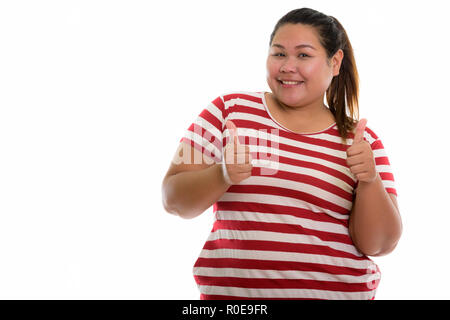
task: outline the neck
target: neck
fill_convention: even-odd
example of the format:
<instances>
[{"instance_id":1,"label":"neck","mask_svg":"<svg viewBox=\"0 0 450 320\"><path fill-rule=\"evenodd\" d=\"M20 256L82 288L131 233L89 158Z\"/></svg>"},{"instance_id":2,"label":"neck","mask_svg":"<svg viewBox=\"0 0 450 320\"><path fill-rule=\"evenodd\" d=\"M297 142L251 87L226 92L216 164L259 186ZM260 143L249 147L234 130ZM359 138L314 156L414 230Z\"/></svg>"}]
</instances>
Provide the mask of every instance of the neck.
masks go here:
<instances>
[{"instance_id":1,"label":"neck","mask_svg":"<svg viewBox=\"0 0 450 320\"><path fill-rule=\"evenodd\" d=\"M280 101L272 94L272 97L274 101L279 108L279 110L287 116L296 118L298 117L305 120L312 119L325 113L331 113L327 106L322 103L323 99L311 104L302 106L291 106L287 105Z\"/></svg>"}]
</instances>

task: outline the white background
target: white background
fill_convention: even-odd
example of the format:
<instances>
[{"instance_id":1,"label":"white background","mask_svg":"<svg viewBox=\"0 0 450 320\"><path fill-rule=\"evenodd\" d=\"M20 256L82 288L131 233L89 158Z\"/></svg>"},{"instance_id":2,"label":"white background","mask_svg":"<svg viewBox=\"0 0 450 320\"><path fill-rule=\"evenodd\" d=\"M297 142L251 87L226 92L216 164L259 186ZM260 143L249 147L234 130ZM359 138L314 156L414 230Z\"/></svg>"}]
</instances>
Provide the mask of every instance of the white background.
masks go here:
<instances>
[{"instance_id":1,"label":"white background","mask_svg":"<svg viewBox=\"0 0 450 320\"><path fill-rule=\"evenodd\" d=\"M199 294L192 275L192 267L212 226L212 207L197 219L185 220L166 213L161 204L161 183L181 137L200 112L218 95L230 91L267 91L265 63L270 33L279 18L293 8L310 7L336 17L345 27L352 43L361 79L360 94L361 117L369 118L368 124L382 139L394 170L404 228L403 236L396 250L386 257L374 258L383 273L376 299L448 299L448 237L449 231L448 160L449 73L448 14L442 1L196 1L0 1L0 299L199 299Z\"/></svg>"}]
</instances>

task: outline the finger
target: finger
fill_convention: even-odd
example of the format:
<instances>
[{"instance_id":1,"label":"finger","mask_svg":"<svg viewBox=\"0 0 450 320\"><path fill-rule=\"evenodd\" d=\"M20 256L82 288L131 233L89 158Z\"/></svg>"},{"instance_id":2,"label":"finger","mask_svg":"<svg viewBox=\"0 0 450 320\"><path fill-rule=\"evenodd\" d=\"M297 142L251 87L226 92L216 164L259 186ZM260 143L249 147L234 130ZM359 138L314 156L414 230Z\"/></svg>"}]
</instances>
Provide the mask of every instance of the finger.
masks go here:
<instances>
[{"instance_id":1,"label":"finger","mask_svg":"<svg viewBox=\"0 0 450 320\"><path fill-rule=\"evenodd\" d=\"M348 147L346 151L347 157L350 157L358 155L364 152L365 149L359 144L353 144L349 147Z\"/></svg>"},{"instance_id":2,"label":"finger","mask_svg":"<svg viewBox=\"0 0 450 320\"><path fill-rule=\"evenodd\" d=\"M366 139L364 137L362 142L353 144L348 147L346 151L347 158L349 158L361 156L369 160L374 157L373 156L373 152L372 148Z\"/></svg>"},{"instance_id":3,"label":"finger","mask_svg":"<svg viewBox=\"0 0 450 320\"><path fill-rule=\"evenodd\" d=\"M249 172L239 173L237 174L240 178L241 179L243 180L248 178L252 176L252 172L250 170Z\"/></svg>"},{"instance_id":4,"label":"finger","mask_svg":"<svg viewBox=\"0 0 450 320\"><path fill-rule=\"evenodd\" d=\"M364 163L364 159L363 157L355 156L351 156L353 157L348 157L346 160L346 162L349 167L360 164Z\"/></svg>"},{"instance_id":5,"label":"finger","mask_svg":"<svg viewBox=\"0 0 450 320\"><path fill-rule=\"evenodd\" d=\"M236 149L234 144L228 143L225 148L224 155L225 163L229 164L233 164L236 151L234 150Z\"/></svg>"},{"instance_id":6,"label":"finger","mask_svg":"<svg viewBox=\"0 0 450 320\"><path fill-rule=\"evenodd\" d=\"M352 174L357 175L357 174L361 174L367 172L368 172L367 166L363 164L358 164L349 167Z\"/></svg>"},{"instance_id":7,"label":"finger","mask_svg":"<svg viewBox=\"0 0 450 320\"><path fill-rule=\"evenodd\" d=\"M239 149L241 150L234 151L234 155L235 159L237 157L244 157L248 162L248 159L252 159L251 157L251 153L247 151L244 151L243 149ZM238 149L240 148L235 148Z\"/></svg>"},{"instance_id":8,"label":"finger","mask_svg":"<svg viewBox=\"0 0 450 320\"><path fill-rule=\"evenodd\" d=\"M355 135L353 140L353 144L363 141L364 137L364 133L367 122L367 119L361 119L358 123L355 131Z\"/></svg>"},{"instance_id":9,"label":"finger","mask_svg":"<svg viewBox=\"0 0 450 320\"><path fill-rule=\"evenodd\" d=\"M244 164L237 166L236 171L236 172L240 174L241 173L247 173L252 171L253 166L250 164Z\"/></svg>"},{"instance_id":10,"label":"finger","mask_svg":"<svg viewBox=\"0 0 450 320\"><path fill-rule=\"evenodd\" d=\"M239 153L235 154L236 163L239 164L245 164L246 162L246 154L244 153Z\"/></svg>"},{"instance_id":11,"label":"finger","mask_svg":"<svg viewBox=\"0 0 450 320\"><path fill-rule=\"evenodd\" d=\"M244 153L246 154L250 154L250 147L245 145L238 144L234 149L234 153L236 154L240 154Z\"/></svg>"},{"instance_id":12,"label":"finger","mask_svg":"<svg viewBox=\"0 0 450 320\"><path fill-rule=\"evenodd\" d=\"M375 178L369 173L371 172L363 172L355 175L355 176L358 181L369 182L373 181Z\"/></svg>"},{"instance_id":13,"label":"finger","mask_svg":"<svg viewBox=\"0 0 450 320\"><path fill-rule=\"evenodd\" d=\"M231 139L233 140L235 144L240 145L238 137L237 128L235 124L230 120L227 120L226 125L228 129L230 132Z\"/></svg>"}]
</instances>

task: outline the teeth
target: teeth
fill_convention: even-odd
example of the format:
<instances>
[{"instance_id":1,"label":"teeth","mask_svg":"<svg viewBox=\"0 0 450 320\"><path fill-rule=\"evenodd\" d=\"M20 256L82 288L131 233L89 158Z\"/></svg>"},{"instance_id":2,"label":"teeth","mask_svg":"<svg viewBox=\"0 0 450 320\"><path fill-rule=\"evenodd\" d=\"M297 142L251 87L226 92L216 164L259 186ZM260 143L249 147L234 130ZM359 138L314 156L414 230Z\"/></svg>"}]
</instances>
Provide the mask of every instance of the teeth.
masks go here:
<instances>
[{"instance_id":1,"label":"teeth","mask_svg":"<svg viewBox=\"0 0 450 320\"><path fill-rule=\"evenodd\" d=\"M303 81L297 82L299 81L282 81L283 84L290 85L295 85L300 83Z\"/></svg>"}]
</instances>

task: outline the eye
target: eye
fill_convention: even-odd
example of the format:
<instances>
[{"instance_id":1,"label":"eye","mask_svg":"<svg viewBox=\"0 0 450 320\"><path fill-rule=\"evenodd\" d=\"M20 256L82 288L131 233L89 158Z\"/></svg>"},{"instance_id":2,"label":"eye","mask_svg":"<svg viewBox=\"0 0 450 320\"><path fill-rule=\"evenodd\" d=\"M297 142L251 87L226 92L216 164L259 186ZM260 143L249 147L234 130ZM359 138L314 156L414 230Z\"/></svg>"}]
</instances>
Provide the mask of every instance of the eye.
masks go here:
<instances>
[{"instance_id":1,"label":"eye","mask_svg":"<svg viewBox=\"0 0 450 320\"><path fill-rule=\"evenodd\" d=\"M278 57L284 57L285 56L284 53L274 53L273 56Z\"/></svg>"},{"instance_id":2,"label":"eye","mask_svg":"<svg viewBox=\"0 0 450 320\"><path fill-rule=\"evenodd\" d=\"M301 58L305 57L309 57L310 56L304 53L300 53L299 56L299 57L303 57Z\"/></svg>"}]
</instances>

